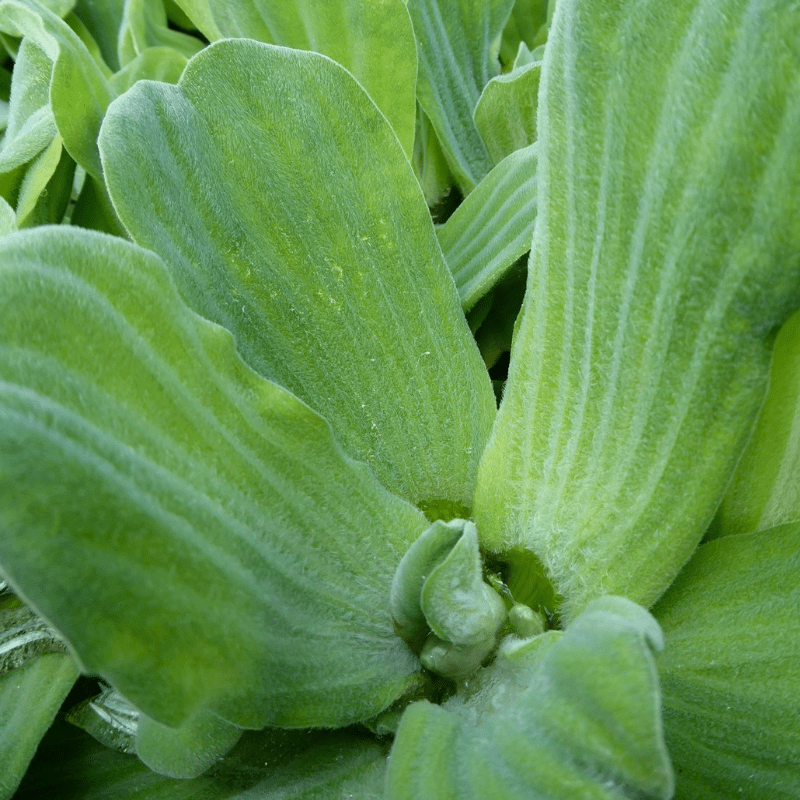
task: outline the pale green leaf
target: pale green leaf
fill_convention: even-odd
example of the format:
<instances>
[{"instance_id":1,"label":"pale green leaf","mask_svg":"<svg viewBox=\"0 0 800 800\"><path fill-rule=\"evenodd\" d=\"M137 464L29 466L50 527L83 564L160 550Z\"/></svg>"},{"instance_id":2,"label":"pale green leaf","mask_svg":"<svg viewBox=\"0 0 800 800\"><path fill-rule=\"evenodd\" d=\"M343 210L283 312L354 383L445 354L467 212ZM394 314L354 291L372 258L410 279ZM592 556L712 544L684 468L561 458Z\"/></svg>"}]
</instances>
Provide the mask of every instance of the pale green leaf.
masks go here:
<instances>
[{"instance_id":1,"label":"pale green leaf","mask_svg":"<svg viewBox=\"0 0 800 800\"><path fill-rule=\"evenodd\" d=\"M387 779L387 800L473 800L605 800L659 798L666 800L672 796L673 778L661 731L659 685L652 651L663 645L659 627L648 613L623 598L609 597L593 602L565 633L551 632L524 641L510 636L504 641L495 661L440 708L425 701L411 705L403 716L391 754Z\"/></svg>"},{"instance_id":2,"label":"pale green leaf","mask_svg":"<svg viewBox=\"0 0 800 800\"><path fill-rule=\"evenodd\" d=\"M425 530L406 552L400 562L393 578L390 594L390 609L397 633L409 643L413 643L428 633L429 628L421 606L421 593L427 577L433 568L439 564L452 549L461 536L464 526L464 520L457 519L446 522L438 520Z\"/></svg>"},{"instance_id":3,"label":"pale green leaf","mask_svg":"<svg viewBox=\"0 0 800 800\"><path fill-rule=\"evenodd\" d=\"M193 778L202 774L217 761L226 755L241 738L242 731L208 711L200 711L187 720L178 728L172 728L157 722L143 713L139 716L136 740L136 751L142 762L158 773L174 778Z\"/></svg>"},{"instance_id":4,"label":"pale green leaf","mask_svg":"<svg viewBox=\"0 0 800 800\"><path fill-rule=\"evenodd\" d=\"M565 600L566 616L576 613L593 597L616 592L649 606L658 598L693 552L721 499L764 396L775 329L800 302L800 223L793 199L800 184L800 150L795 146L800 125L800 15L780 0L749 4L742 0L696 0L676 5L647 0L611 5L603 0L559 0L544 58L539 114L539 198L525 303L516 335L503 405L481 465L474 512L483 544L492 550L529 549L541 559Z\"/></svg>"},{"instance_id":5,"label":"pale green leaf","mask_svg":"<svg viewBox=\"0 0 800 800\"><path fill-rule=\"evenodd\" d=\"M419 64L417 97L434 128L442 145L450 167L465 195L491 170L492 162L473 120L473 112L483 89L490 79L499 73L498 52L500 36L515 0L408 0L407 6L412 20L417 41Z\"/></svg>"},{"instance_id":6,"label":"pale green leaf","mask_svg":"<svg viewBox=\"0 0 800 800\"><path fill-rule=\"evenodd\" d=\"M339 725L376 715L416 681L417 660L393 632L388 591L396 564L427 524L420 512L385 491L366 467L343 456L325 421L286 390L257 376L237 356L231 334L191 313L180 299L160 258L120 239L62 226L14 234L0 240L0 560L14 588L68 640L86 672L100 675L149 716L173 727L205 708L242 727Z\"/></svg>"},{"instance_id":7,"label":"pale green leaf","mask_svg":"<svg viewBox=\"0 0 800 800\"><path fill-rule=\"evenodd\" d=\"M362 730L320 731L286 731L270 729L259 732L246 732L229 756L203 776L188 780L175 780L153 773L134 757L105 749L80 731L64 726L56 726L47 738L14 800L40 800L46 796L63 800L235 800L382 800L388 745L378 741Z\"/></svg>"},{"instance_id":8,"label":"pale green leaf","mask_svg":"<svg viewBox=\"0 0 800 800\"><path fill-rule=\"evenodd\" d=\"M463 516L471 501L476 465L496 412L488 378L460 308L458 295L436 239L428 210L410 166L389 124L345 69L324 56L242 40L222 40L191 60L178 86L140 82L110 108L100 139L106 178L116 210L136 242L159 253L171 267L182 293L194 310L232 330L244 359L262 374L287 387L330 420L339 441L351 456L367 462L389 489L425 507L432 516Z\"/></svg>"},{"instance_id":9,"label":"pale green leaf","mask_svg":"<svg viewBox=\"0 0 800 800\"><path fill-rule=\"evenodd\" d=\"M787 321L777 337L770 375L769 391L757 423L709 533L713 537L767 529L776 525L800 520L800 311Z\"/></svg>"},{"instance_id":10,"label":"pale green leaf","mask_svg":"<svg viewBox=\"0 0 800 800\"><path fill-rule=\"evenodd\" d=\"M513 63L519 52L520 45L530 48L534 48L540 33L547 22L548 0L516 0L507 23L503 31L500 52L501 61L505 64Z\"/></svg>"},{"instance_id":11,"label":"pale green leaf","mask_svg":"<svg viewBox=\"0 0 800 800\"><path fill-rule=\"evenodd\" d=\"M667 647L657 661L662 681L665 735L676 770L678 798L712 800L794 800L800 796L800 547L800 524L791 524L760 532L728 537L701 546L653 611L664 631Z\"/></svg>"},{"instance_id":12,"label":"pale green leaf","mask_svg":"<svg viewBox=\"0 0 800 800\"><path fill-rule=\"evenodd\" d=\"M107 233L124 238L129 238L113 207L104 181L95 179L90 175L86 175L72 211L70 221L72 225Z\"/></svg>"},{"instance_id":13,"label":"pale green leaf","mask_svg":"<svg viewBox=\"0 0 800 800\"><path fill-rule=\"evenodd\" d=\"M131 60L118 72L111 78L110 84L116 94L121 94L140 80L152 80L170 83L177 83L188 61L186 56L174 49L166 47L148 47Z\"/></svg>"},{"instance_id":14,"label":"pale green leaf","mask_svg":"<svg viewBox=\"0 0 800 800\"><path fill-rule=\"evenodd\" d=\"M223 33L218 28L212 12L212 6L213 0L176 0L176 4L185 14L203 35L212 42L225 37Z\"/></svg>"},{"instance_id":15,"label":"pale green leaf","mask_svg":"<svg viewBox=\"0 0 800 800\"><path fill-rule=\"evenodd\" d=\"M26 39L20 45L12 76L7 125L0 149L0 172L8 172L19 166L27 163L34 158L52 142L57 133L54 119L49 103L49 90L53 61L32 40Z\"/></svg>"},{"instance_id":16,"label":"pale green leaf","mask_svg":"<svg viewBox=\"0 0 800 800\"><path fill-rule=\"evenodd\" d=\"M14 210L4 198L0 197L0 237L16 230L16 215Z\"/></svg>"},{"instance_id":17,"label":"pale green leaf","mask_svg":"<svg viewBox=\"0 0 800 800\"><path fill-rule=\"evenodd\" d=\"M532 145L507 157L490 172L437 232L440 244L457 286L463 309L468 310L504 276L517 259L529 251L536 214L536 175L537 157L536 146Z\"/></svg>"},{"instance_id":18,"label":"pale green leaf","mask_svg":"<svg viewBox=\"0 0 800 800\"><path fill-rule=\"evenodd\" d=\"M48 147L33 160L28 167L19 189L16 212L17 226L21 228L44 224L59 223L63 220L72 193L75 163L64 149L60 138L57 134Z\"/></svg>"},{"instance_id":19,"label":"pale green leaf","mask_svg":"<svg viewBox=\"0 0 800 800\"><path fill-rule=\"evenodd\" d=\"M140 713L134 706L115 690L106 686L98 695L87 699L70 708L66 716L67 721L87 732L96 740L107 747L126 753L132 754L136 752L136 737L139 725Z\"/></svg>"},{"instance_id":20,"label":"pale green leaf","mask_svg":"<svg viewBox=\"0 0 800 800\"><path fill-rule=\"evenodd\" d=\"M392 125L408 157L412 155L415 129L415 95L417 68L417 54L413 28L403 0L243 0L233 3L228 0L183 0L181 5L198 24L208 16L212 21L213 36L204 31L212 41L224 37L251 38L265 43L318 52L331 58L349 70L361 84Z\"/></svg>"},{"instance_id":21,"label":"pale green leaf","mask_svg":"<svg viewBox=\"0 0 800 800\"><path fill-rule=\"evenodd\" d=\"M73 159L96 178L102 176L96 140L105 110L114 96L107 79L108 75L92 56L76 33L59 17L36 0L0 0L0 31L9 35L29 37L47 56L53 63L49 99L56 125L64 146Z\"/></svg>"},{"instance_id":22,"label":"pale green leaf","mask_svg":"<svg viewBox=\"0 0 800 800\"><path fill-rule=\"evenodd\" d=\"M118 42L126 1L122 0L78 0L75 4L74 13L83 23L97 44L105 62L115 73L121 66L118 54Z\"/></svg>"},{"instance_id":23,"label":"pale green leaf","mask_svg":"<svg viewBox=\"0 0 800 800\"><path fill-rule=\"evenodd\" d=\"M537 102L541 71L541 62L533 62L516 68L510 73L493 78L484 88L474 112L475 123L493 161L497 163L512 153L534 143L537 137Z\"/></svg>"},{"instance_id":24,"label":"pale green leaf","mask_svg":"<svg viewBox=\"0 0 800 800\"><path fill-rule=\"evenodd\" d=\"M460 192L454 191L454 180L435 131L425 113L418 106L417 123L412 163L427 203L433 210L434 221L436 218L436 207L441 201L446 202L452 194L454 199L460 200Z\"/></svg>"},{"instance_id":25,"label":"pale green leaf","mask_svg":"<svg viewBox=\"0 0 800 800\"><path fill-rule=\"evenodd\" d=\"M19 668L0 676L0 800L11 800L42 738L52 723L56 713L78 677L78 672L70 656L62 653L49 653L33 660Z\"/></svg>"},{"instance_id":26,"label":"pale green leaf","mask_svg":"<svg viewBox=\"0 0 800 800\"><path fill-rule=\"evenodd\" d=\"M123 67L147 50L154 47L171 49L187 59L194 55L204 47L205 43L191 35L170 29L162 0L127 0L118 36L118 61Z\"/></svg>"}]
</instances>

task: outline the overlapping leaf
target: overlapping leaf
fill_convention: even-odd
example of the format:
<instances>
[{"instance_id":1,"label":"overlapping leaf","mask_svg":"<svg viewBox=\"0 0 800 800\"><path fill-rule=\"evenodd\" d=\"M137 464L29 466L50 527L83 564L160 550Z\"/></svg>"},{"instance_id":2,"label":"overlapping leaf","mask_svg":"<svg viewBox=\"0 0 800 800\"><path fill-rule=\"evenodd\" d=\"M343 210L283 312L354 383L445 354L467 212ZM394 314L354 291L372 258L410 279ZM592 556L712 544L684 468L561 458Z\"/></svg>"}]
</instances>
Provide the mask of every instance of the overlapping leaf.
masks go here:
<instances>
[{"instance_id":1,"label":"overlapping leaf","mask_svg":"<svg viewBox=\"0 0 800 800\"><path fill-rule=\"evenodd\" d=\"M539 118L539 200L526 299L512 354L509 380L495 431L481 466L475 513L484 544L497 551L526 547L541 558L573 614L593 596L622 593L646 605L657 599L695 548L723 494L764 396L775 327L800 303L800 236L794 202L800 180L800 152L795 145L800 123L800 68L795 45L800 38L800 17L786 3L703 0L675 5L643 0L622 4L559 0L544 59Z\"/></svg>"},{"instance_id":2,"label":"overlapping leaf","mask_svg":"<svg viewBox=\"0 0 800 800\"><path fill-rule=\"evenodd\" d=\"M498 53L500 36L515 0L408 0L408 7L417 40L419 58L418 99L438 135L451 169L464 193L468 193L491 170L492 162L473 120L473 113L483 88L490 79L499 73Z\"/></svg>"},{"instance_id":3,"label":"overlapping leaf","mask_svg":"<svg viewBox=\"0 0 800 800\"><path fill-rule=\"evenodd\" d=\"M42 738L51 724L61 704L72 687L78 675L77 670L70 656L62 653L49 653L33 660L22 666L0 676L0 800L11 800Z\"/></svg>"},{"instance_id":4,"label":"overlapping leaf","mask_svg":"<svg viewBox=\"0 0 800 800\"><path fill-rule=\"evenodd\" d=\"M226 37L250 38L267 43L322 53L348 69L359 81L390 122L409 157L412 153L415 123L415 96L417 65L416 45L410 19L403 0L240 0L234 3L224 0L180 0L181 6L211 41Z\"/></svg>"},{"instance_id":5,"label":"overlapping leaf","mask_svg":"<svg viewBox=\"0 0 800 800\"><path fill-rule=\"evenodd\" d=\"M135 241L158 252L172 268L183 295L198 312L230 329L247 363L297 394L330 421L340 442L352 456L368 462L389 489L437 513L453 515L471 502L476 465L495 413L488 377L461 311L457 295L415 176L389 124L347 71L323 56L238 39L215 43L191 61L177 87L141 82L110 108L100 139L106 177L116 209Z\"/></svg>"},{"instance_id":6,"label":"overlapping leaf","mask_svg":"<svg viewBox=\"0 0 800 800\"><path fill-rule=\"evenodd\" d=\"M702 545L653 612L663 628L668 646L658 660L663 690L665 736L676 767L678 799L723 800L738 796L747 800L789 800L800 796L800 599L800 527L797 523L751 534L730 536Z\"/></svg>"},{"instance_id":7,"label":"overlapping leaf","mask_svg":"<svg viewBox=\"0 0 800 800\"><path fill-rule=\"evenodd\" d=\"M741 458L710 532L711 537L766 529L776 525L800 520L800 313L795 313L785 325L777 338L771 370L769 391L755 429Z\"/></svg>"},{"instance_id":8,"label":"overlapping leaf","mask_svg":"<svg viewBox=\"0 0 800 800\"><path fill-rule=\"evenodd\" d=\"M40 755L22 784L14 800L40 800L44 797L57 797L61 800L180 800L327 800L338 797L354 800L382 800L388 746L358 729L338 731L285 731L270 729L260 732L247 732L228 758L205 775L192 780L175 780L153 773L134 757L107 750L79 731L60 724L44 742Z\"/></svg>"},{"instance_id":9,"label":"overlapping leaf","mask_svg":"<svg viewBox=\"0 0 800 800\"><path fill-rule=\"evenodd\" d=\"M392 630L388 587L403 552L427 525L420 512L384 490L367 468L342 455L325 421L290 393L254 374L236 355L231 335L185 308L158 257L116 238L62 227L6 236L0 245L0 565L20 593L71 642L85 670L103 676L152 719L175 726L205 708L238 725L340 725L377 714L413 682L417 660Z\"/></svg>"},{"instance_id":10,"label":"overlapping leaf","mask_svg":"<svg viewBox=\"0 0 800 800\"><path fill-rule=\"evenodd\" d=\"M565 633L551 632L529 640L507 639L493 664L469 682L469 687L439 708L425 701L410 706L404 714L391 755L387 780L387 800L499 798L513 800L659 798L666 800L672 796L673 778L661 731L658 679L651 650L663 646L660 628L644 610L623 599L612 597L593 602Z\"/></svg>"},{"instance_id":11,"label":"overlapping leaf","mask_svg":"<svg viewBox=\"0 0 800 800\"><path fill-rule=\"evenodd\" d=\"M498 282L518 258L529 250L536 214L536 147L533 145L506 158L492 170L437 232L440 244L457 286L463 307L467 311Z\"/></svg>"}]
</instances>

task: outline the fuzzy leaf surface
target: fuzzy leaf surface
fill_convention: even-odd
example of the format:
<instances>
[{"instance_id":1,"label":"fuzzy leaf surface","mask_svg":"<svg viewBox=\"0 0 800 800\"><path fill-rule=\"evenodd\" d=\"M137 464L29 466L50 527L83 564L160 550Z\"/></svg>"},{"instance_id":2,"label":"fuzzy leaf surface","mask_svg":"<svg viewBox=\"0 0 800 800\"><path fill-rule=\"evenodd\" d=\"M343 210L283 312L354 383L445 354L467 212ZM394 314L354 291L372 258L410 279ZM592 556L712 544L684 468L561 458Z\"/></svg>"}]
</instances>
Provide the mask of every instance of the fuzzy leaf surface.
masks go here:
<instances>
[{"instance_id":1,"label":"fuzzy leaf surface","mask_svg":"<svg viewBox=\"0 0 800 800\"><path fill-rule=\"evenodd\" d=\"M239 359L229 332L195 315L183 304L160 258L120 239L61 226L14 234L0 240L0 564L17 591L70 642L85 672L100 675L151 718L174 727L204 708L241 727L342 725L377 714L413 683L418 661L394 633L389 610L389 589L396 564L427 524L421 513L383 488L366 467L344 456L325 420L284 389L258 376Z\"/></svg>"},{"instance_id":2,"label":"fuzzy leaf surface","mask_svg":"<svg viewBox=\"0 0 800 800\"><path fill-rule=\"evenodd\" d=\"M658 659L663 695L665 737L676 768L678 799L700 798L719 800L739 797L748 800L792 800L800 795L800 625L797 610L800 605L800 524L794 523L755 533L730 536L702 545L652 612L663 628L668 646Z\"/></svg>"},{"instance_id":3,"label":"fuzzy leaf surface","mask_svg":"<svg viewBox=\"0 0 800 800\"><path fill-rule=\"evenodd\" d=\"M430 216L413 171L389 124L355 80L343 68L324 56L243 40L225 40L210 46L189 63L177 87L141 81L111 107L99 139L107 181L117 212L136 242L159 253L170 266L184 298L196 311L233 331L239 351L253 368L291 390L329 420L347 453L368 463L388 488L414 502L470 507L477 463L495 414L489 379L462 313L457 292L437 242Z\"/></svg>"},{"instance_id":4,"label":"fuzzy leaf surface","mask_svg":"<svg viewBox=\"0 0 800 800\"><path fill-rule=\"evenodd\" d=\"M648 607L661 595L694 550L714 514L764 397L775 330L800 303L800 228L794 202L800 180L800 150L795 146L800 123L800 15L782 0L700 0L678 4L565 0L557 5L543 62L539 117L539 198L525 302L515 339L503 405L481 467L474 514L485 546L493 550L528 549L540 558L565 601L567 618L596 596L621 593Z\"/></svg>"}]
</instances>

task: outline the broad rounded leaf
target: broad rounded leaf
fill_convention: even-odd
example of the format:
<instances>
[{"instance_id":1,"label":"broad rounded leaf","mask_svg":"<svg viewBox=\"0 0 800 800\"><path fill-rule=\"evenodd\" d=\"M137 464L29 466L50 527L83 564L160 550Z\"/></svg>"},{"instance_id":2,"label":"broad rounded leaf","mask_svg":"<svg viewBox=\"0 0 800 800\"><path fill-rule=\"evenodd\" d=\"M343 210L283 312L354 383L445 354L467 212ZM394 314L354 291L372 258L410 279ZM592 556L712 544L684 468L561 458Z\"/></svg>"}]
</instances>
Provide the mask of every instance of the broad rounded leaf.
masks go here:
<instances>
[{"instance_id":1,"label":"broad rounded leaf","mask_svg":"<svg viewBox=\"0 0 800 800\"><path fill-rule=\"evenodd\" d=\"M775 330L800 303L800 235L795 200L800 182L800 58L800 14L782 0L695 0L676 4L655 1L559 0L544 56L538 118L539 196L525 303L516 333L503 405L480 468L474 511L483 545L494 551L530 550L540 558L565 601L567 618L594 597L613 592L649 606L660 596L695 549L718 506L764 397Z\"/></svg>"},{"instance_id":2,"label":"broad rounded leaf","mask_svg":"<svg viewBox=\"0 0 800 800\"><path fill-rule=\"evenodd\" d=\"M206 35L212 40L237 37L254 39L262 42L321 53L347 68L361 84L391 124L410 159L413 148L415 127L417 55L413 28L403 0L236 0L183 0L183 5L201 21L206 13L213 21Z\"/></svg>"},{"instance_id":3,"label":"broad rounded leaf","mask_svg":"<svg viewBox=\"0 0 800 800\"><path fill-rule=\"evenodd\" d=\"M441 707L425 701L411 705L403 715L391 754L387 779L387 800L485 800L584 800L667 799L672 796L673 778L661 731L659 686L652 652L664 645L658 626L645 610L622 598L609 597L593 602L565 633L551 632L526 640L506 638L495 660Z\"/></svg>"},{"instance_id":4,"label":"broad rounded leaf","mask_svg":"<svg viewBox=\"0 0 800 800\"><path fill-rule=\"evenodd\" d=\"M657 661L662 681L665 735L676 770L678 799L793 800L800 796L800 542L800 524L791 524L752 534L725 537L701 546L653 611L663 629L668 646Z\"/></svg>"},{"instance_id":5,"label":"broad rounded leaf","mask_svg":"<svg viewBox=\"0 0 800 800\"><path fill-rule=\"evenodd\" d=\"M329 420L342 446L355 458L366 461L389 489L432 510L432 516L462 516L471 503L476 466L496 411L489 380L466 323L417 181L391 127L355 80L343 68L324 56L242 40L225 40L210 46L190 62L177 87L141 81L111 107L99 138L107 182L116 210L135 241L164 257L190 307L232 331L239 351L253 368L291 390Z\"/></svg>"},{"instance_id":6,"label":"broad rounded leaf","mask_svg":"<svg viewBox=\"0 0 800 800\"><path fill-rule=\"evenodd\" d=\"M0 241L0 565L20 594L64 635L87 672L100 675L151 718L175 727L204 708L242 727L341 725L376 715L414 682L418 661L394 633L389 610L389 587L399 558L427 525L421 513L383 488L365 466L344 457L325 421L288 391L259 377L239 359L230 333L196 316L182 303L159 257L117 238L59 226L10 235Z\"/></svg>"}]
</instances>

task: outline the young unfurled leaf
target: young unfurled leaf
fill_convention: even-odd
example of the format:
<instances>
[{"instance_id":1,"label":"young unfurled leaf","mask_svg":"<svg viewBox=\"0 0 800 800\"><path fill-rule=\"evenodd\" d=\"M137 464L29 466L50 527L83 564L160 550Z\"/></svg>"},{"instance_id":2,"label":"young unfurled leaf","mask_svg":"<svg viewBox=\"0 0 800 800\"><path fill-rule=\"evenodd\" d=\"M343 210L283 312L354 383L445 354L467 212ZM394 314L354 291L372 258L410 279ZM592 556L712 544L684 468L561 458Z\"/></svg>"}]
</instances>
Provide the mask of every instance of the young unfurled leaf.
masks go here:
<instances>
[{"instance_id":1,"label":"young unfurled leaf","mask_svg":"<svg viewBox=\"0 0 800 800\"><path fill-rule=\"evenodd\" d=\"M62 226L14 234L0 239L0 565L14 587L68 640L85 671L100 675L151 718L172 727L206 709L242 727L341 725L376 715L414 683L418 661L394 633L389 611L389 585L399 558L427 525L421 513L383 488L365 466L344 457L324 420L289 392L255 374L238 358L230 333L196 316L182 303L159 257L122 240Z\"/></svg>"},{"instance_id":2,"label":"young unfurled leaf","mask_svg":"<svg viewBox=\"0 0 800 800\"><path fill-rule=\"evenodd\" d=\"M367 462L390 490L424 507L434 516L464 516L471 503L476 467L496 411L489 379L462 313L457 293L437 241L428 211L410 165L389 124L349 73L324 56L241 40L225 40L212 45L191 61L177 87L141 82L111 107L99 139L106 177L117 212L135 241L163 256L190 307L233 331L239 351L252 367L291 390L329 420L347 453Z\"/></svg>"},{"instance_id":3,"label":"young unfurled leaf","mask_svg":"<svg viewBox=\"0 0 800 800\"><path fill-rule=\"evenodd\" d=\"M648 613L623 598L610 597L592 602L564 633L552 632L527 640L508 638L502 645L495 661L440 708L425 701L411 705L404 714L391 755L387 780L387 800L481 799L538 800L585 798L612 800L649 798L667 800L672 796L673 778L661 731L659 685L652 652L664 645L658 626Z\"/></svg>"},{"instance_id":4,"label":"young unfurled leaf","mask_svg":"<svg viewBox=\"0 0 800 800\"><path fill-rule=\"evenodd\" d=\"M483 545L494 551L527 549L539 556L566 602L567 615L577 613L594 595L623 594L647 606L656 600L688 559L708 525L743 448L764 395L774 331L800 302L800 234L794 200L800 180L800 152L796 145L800 119L800 65L795 44L800 38L800 14L780 0L762 2L756 10L741 0L701 0L678 4L649 0L610 5L604 0L558 1L544 60L539 115L539 197L525 304L515 337L507 386L497 423L481 464L474 511Z\"/></svg>"}]
</instances>

